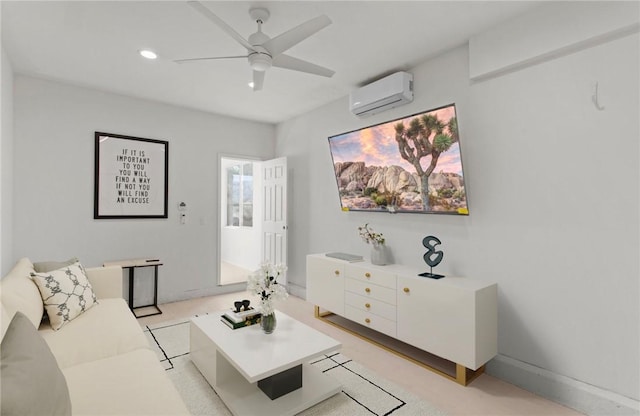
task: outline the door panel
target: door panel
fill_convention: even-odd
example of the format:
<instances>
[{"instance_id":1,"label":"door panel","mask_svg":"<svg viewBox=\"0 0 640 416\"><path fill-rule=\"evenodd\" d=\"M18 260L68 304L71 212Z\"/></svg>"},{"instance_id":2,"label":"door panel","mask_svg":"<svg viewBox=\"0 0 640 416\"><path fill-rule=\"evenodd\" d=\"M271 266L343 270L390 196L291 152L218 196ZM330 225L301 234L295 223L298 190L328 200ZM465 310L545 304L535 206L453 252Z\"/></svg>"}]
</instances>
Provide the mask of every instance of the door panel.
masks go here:
<instances>
[{"instance_id":1,"label":"door panel","mask_svg":"<svg viewBox=\"0 0 640 416\"><path fill-rule=\"evenodd\" d=\"M263 194L263 211L262 232L263 260L276 264L280 263L287 264L287 162L285 157L262 162ZM286 284L286 272L284 277L280 279L280 284Z\"/></svg>"}]
</instances>

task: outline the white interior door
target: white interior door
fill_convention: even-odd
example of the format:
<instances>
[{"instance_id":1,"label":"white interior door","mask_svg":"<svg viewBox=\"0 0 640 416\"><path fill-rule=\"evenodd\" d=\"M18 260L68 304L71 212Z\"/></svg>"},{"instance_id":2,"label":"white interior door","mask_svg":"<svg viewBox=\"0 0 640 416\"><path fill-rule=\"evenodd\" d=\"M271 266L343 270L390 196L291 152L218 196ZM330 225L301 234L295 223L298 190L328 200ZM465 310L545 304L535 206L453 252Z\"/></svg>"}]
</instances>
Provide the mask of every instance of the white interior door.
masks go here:
<instances>
[{"instance_id":1,"label":"white interior door","mask_svg":"<svg viewBox=\"0 0 640 416\"><path fill-rule=\"evenodd\" d=\"M287 264L287 161L285 157L262 162L263 213L262 230L262 243L263 259L276 264L280 263ZM286 285L286 272L284 276L278 279L279 283Z\"/></svg>"}]
</instances>

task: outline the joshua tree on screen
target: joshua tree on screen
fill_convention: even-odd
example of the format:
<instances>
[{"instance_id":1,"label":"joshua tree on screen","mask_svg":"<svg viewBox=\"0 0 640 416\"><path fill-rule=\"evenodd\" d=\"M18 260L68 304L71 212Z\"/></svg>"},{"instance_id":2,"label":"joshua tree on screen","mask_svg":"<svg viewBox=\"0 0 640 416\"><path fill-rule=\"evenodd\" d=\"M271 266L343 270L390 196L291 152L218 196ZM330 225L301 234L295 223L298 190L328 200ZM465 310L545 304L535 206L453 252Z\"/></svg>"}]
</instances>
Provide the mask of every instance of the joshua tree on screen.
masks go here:
<instances>
[{"instance_id":1,"label":"joshua tree on screen","mask_svg":"<svg viewBox=\"0 0 640 416\"><path fill-rule=\"evenodd\" d=\"M402 121L395 125L396 139L401 157L412 164L421 180L421 193L424 211L429 211L429 188L428 184L429 178L436 166L441 153L446 152L459 138L456 118L452 117L446 125L435 115L427 114L411 120L407 128ZM431 155L429 166L424 170L421 164L421 159Z\"/></svg>"}]
</instances>

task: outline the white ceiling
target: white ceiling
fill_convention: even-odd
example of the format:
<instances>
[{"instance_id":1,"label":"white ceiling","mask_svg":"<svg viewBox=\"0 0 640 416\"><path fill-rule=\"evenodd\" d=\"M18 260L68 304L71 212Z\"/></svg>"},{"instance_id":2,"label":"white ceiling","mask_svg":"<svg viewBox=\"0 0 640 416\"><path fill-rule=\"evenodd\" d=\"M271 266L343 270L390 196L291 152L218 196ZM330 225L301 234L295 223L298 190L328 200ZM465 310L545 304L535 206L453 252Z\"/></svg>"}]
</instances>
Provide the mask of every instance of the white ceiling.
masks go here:
<instances>
[{"instance_id":1,"label":"white ceiling","mask_svg":"<svg viewBox=\"0 0 640 416\"><path fill-rule=\"evenodd\" d=\"M247 51L224 32L183 1L2 1L2 41L15 72L246 119L275 123L286 120L344 96L357 87L398 70L406 70L442 52L466 43L469 37L537 6L536 2L498 1L265 1L207 1L203 3L246 38L257 29L247 12L253 6L267 7L272 15L263 26L263 31L272 37L321 14L327 14L334 23L289 50L287 54L333 69L337 74L328 78L277 68L267 70L263 91L253 92L247 85L252 72L244 59L175 64L172 59L208 56L242 55ZM151 48L159 54L159 59L149 62L136 53L143 48Z\"/></svg>"}]
</instances>

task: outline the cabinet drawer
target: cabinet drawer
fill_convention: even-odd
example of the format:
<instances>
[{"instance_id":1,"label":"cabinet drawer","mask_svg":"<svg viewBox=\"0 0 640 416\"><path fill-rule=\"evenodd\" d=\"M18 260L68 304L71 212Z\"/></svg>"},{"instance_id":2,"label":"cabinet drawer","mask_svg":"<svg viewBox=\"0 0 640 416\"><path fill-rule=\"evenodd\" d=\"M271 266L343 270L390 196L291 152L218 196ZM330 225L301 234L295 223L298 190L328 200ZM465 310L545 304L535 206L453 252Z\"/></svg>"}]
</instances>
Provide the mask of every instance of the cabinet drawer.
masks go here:
<instances>
[{"instance_id":1,"label":"cabinet drawer","mask_svg":"<svg viewBox=\"0 0 640 416\"><path fill-rule=\"evenodd\" d=\"M396 306L368 297L359 295L351 292L345 292L345 304L354 308L374 314L395 322L396 320Z\"/></svg>"},{"instance_id":2,"label":"cabinet drawer","mask_svg":"<svg viewBox=\"0 0 640 416\"><path fill-rule=\"evenodd\" d=\"M346 277L361 281L373 283L374 284L392 289L396 288L396 275L391 273L372 268L360 267L349 263L345 268Z\"/></svg>"},{"instance_id":3,"label":"cabinet drawer","mask_svg":"<svg viewBox=\"0 0 640 416\"><path fill-rule=\"evenodd\" d=\"M390 320L368 312L357 309L347 305L345 309L346 318L369 328L385 334L392 337L396 337L396 322Z\"/></svg>"},{"instance_id":4,"label":"cabinet drawer","mask_svg":"<svg viewBox=\"0 0 640 416\"><path fill-rule=\"evenodd\" d=\"M365 297L382 301L392 305L396 305L396 290L361 281L348 278L345 281L345 287L348 292L351 292Z\"/></svg>"}]
</instances>

